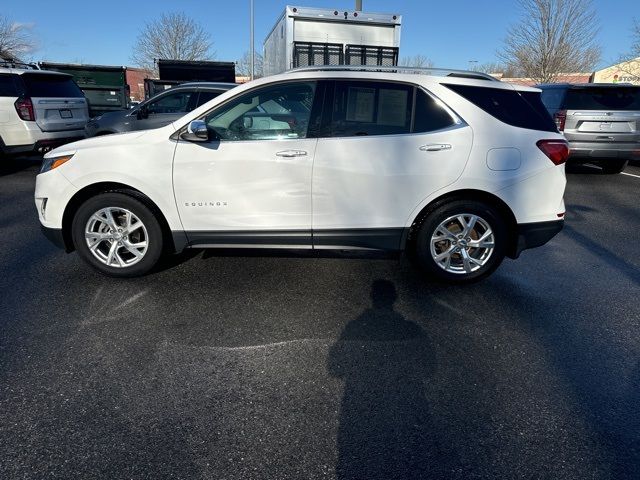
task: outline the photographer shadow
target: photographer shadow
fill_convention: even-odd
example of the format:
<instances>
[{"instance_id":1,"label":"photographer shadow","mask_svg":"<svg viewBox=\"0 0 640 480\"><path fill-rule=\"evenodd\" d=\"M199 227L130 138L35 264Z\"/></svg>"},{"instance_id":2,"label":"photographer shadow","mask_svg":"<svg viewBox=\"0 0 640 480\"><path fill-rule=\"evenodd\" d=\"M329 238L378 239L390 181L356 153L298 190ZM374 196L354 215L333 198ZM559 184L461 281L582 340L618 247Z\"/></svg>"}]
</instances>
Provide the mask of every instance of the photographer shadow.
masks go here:
<instances>
[{"instance_id":1,"label":"photographer shadow","mask_svg":"<svg viewBox=\"0 0 640 480\"><path fill-rule=\"evenodd\" d=\"M445 466L443 460L449 457L450 453L443 451L434 432L432 417L425 393L429 385L427 381L435 367L432 350L424 330L417 324L407 320L393 308L397 295L394 283L384 280L375 280L371 289L372 306L345 327L339 340L332 346L328 361L328 370L331 375L345 381L337 442L338 450L337 478L343 480L367 479L418 478L432 476Z\"/></svg>"}]
</instances>

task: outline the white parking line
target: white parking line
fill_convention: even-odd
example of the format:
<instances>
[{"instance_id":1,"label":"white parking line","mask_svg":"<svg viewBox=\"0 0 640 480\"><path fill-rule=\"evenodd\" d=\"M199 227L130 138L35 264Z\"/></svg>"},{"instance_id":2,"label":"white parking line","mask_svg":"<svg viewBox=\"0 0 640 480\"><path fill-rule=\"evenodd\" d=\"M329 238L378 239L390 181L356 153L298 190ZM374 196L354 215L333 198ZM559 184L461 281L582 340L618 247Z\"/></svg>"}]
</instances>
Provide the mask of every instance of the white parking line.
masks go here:
<instances>
[{"instance_id":1,"label":"white parking line","mask_svg":"<svg viewBox=\"0 0 640 480\"><path fill-rule=\"evenodd\" d=\"M640 178L640 175L637 175L624 172L621 172L622 175L625 175L637 178Z\"/></svg>"}]
</instances>

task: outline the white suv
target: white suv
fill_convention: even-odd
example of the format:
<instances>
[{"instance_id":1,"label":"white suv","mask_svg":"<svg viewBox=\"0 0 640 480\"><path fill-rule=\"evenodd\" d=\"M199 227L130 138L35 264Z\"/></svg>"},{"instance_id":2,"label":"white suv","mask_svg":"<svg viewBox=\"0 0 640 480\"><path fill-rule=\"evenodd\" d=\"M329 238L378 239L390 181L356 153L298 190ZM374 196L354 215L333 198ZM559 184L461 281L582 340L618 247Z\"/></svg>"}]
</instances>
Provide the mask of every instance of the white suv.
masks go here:
<instances>
[{"instance_id":1,"label":"white suv","mask_svg":"<svg viewBox=\"0 0 640 480\"><path fill-rule=\"evenodd\" d=\"M565 210L563 197L568 146L541 102L539 90L502 83L489 76L468 72L429 70L372 71L364 67L313 68L309 67L251 82L223 94L164 128L79 141L48 153L36 184L35 201L46 236L68 251L76 250L88 263L105 274L124 277L145 274L155 265L162 253L187 248L261 248L408 251L430 275L451 282L475 281L496 269L506 255L516 259L522 250L542 245L562 229Z\"/></svg>"},{"instance_id":2,"label":"white suv","mask_svg":"<svg viewBox=\"0 0 640 480\"><path fill-rule=\"evenodd\" d=\"M88 120L88 107L84 94L69 75L56 72L6 67L0 65L0 154L14 154L44 151L85 137L84 128Z\"/></svg>"}]
</instances>

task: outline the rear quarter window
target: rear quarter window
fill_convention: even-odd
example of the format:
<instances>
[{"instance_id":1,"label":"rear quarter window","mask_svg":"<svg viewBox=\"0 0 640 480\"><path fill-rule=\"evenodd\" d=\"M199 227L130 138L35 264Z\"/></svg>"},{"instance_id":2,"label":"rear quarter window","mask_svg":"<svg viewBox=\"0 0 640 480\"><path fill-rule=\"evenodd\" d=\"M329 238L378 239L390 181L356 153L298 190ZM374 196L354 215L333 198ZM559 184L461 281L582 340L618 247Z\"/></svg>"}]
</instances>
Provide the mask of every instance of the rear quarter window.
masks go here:
<instances>
[{"instance_id":1,"label":"rear quarter window","mask_svg":"<svg viewBox=\"0 0 640 480\"><path fill-rule=\"evenodd\" d=\"M454 120L448 112L433 98L418 87L416 97L413 133L423 133L440 130L451 126L455 124Z\"/></svg>"},{"instance_id":2,"label":"rear quarter window","mask_svg":"<svg viewBox=\"0 0 640 480\"><path fill-rule=\"evenodd\" d=\"M34 74L30 74L24 73L22 77L28 96L35 97L58 98L67 98L84 97L83 93L70 76L62 75Z\"/></svg>"},{"instance_id":3,"label":"rear quarter window","mask_svg":"<svg viewBox=\"0 0 640 480\"><path fill-rule=\"evenodd\" d=\"M547 109L551 112L561 109L562 103L565 95L566 89L560 88L550 88L542 90L541 98L544 105Z\"/></svg>"},{"instance_id":4,"label":"rear quarter window","mask_svg":"<svg viewBox=\"0 0 640 480\"><path fill-rule=\"evenodd\" d=\"M0 75L0 97L16 97L20 96L19 90L14 75Z\"/></svg>"},{"instance_id":5,"label":"rear quarter window","mask_svg":"<svg viewBox=\"0 0 640 480\"><path fill-rule=\"evenodd\" d=\"M542 102L540 93L519 91L508 89L502 89L464 85L445 84L445 86L463 97L495 118L512 126L541 131L558 132L555 124Z\"/></svg>"}]
</instances>

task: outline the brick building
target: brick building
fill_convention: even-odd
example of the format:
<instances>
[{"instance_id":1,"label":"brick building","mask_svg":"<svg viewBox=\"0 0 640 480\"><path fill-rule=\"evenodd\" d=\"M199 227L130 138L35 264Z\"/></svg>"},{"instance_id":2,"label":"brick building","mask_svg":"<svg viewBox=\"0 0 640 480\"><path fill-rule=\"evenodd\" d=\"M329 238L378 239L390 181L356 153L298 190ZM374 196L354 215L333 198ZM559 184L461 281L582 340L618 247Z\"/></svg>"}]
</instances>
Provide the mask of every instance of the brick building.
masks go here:
<instances>
[{"instance_id":1,"label":"brick building","mask_svg":"<svg viewBox=\"0 0 640 480\"><path fill-rule=\"evenodd\" d=\"M556 81L556 83L588 83L592 81L593 72L578 72L576 73L566 73L558 74ZM492 73L491 75L504 82L527 86L535 86L538 82L530 78L520 77L505 77L500 73Z\"/></svg>"},{"instance_id":2,"label":"brick building","mask_svg":"<svg viewBox=\"0 0 640 480\"><path fill-rule=\"evenodd\" d=\"M145 100L144 83L144 78L151 78L150 72L144 69L132 67L127 67L126 72L126 82L130 89L130 100L141 101Z\"/></svg>"}]
</instances>

